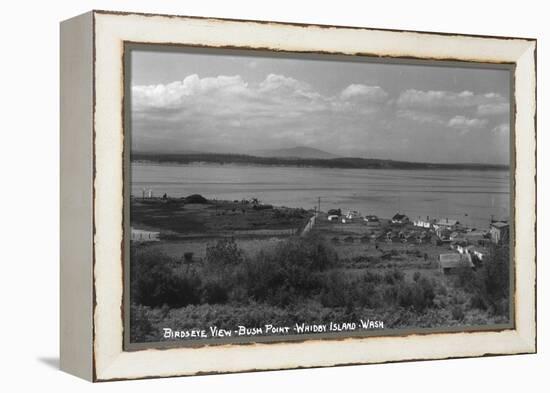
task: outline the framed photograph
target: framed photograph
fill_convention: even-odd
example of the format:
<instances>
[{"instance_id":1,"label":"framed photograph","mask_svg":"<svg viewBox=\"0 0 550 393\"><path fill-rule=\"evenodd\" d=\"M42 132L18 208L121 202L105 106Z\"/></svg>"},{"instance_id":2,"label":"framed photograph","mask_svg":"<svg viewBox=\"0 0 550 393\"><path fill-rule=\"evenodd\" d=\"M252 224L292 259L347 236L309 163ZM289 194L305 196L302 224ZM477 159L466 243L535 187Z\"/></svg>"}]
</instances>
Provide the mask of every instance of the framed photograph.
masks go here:
<instances>
[{"instance_id":1,"label":"framed photograph","mask_svg":"<svg viewBox=\"0 0 550 393\"><path fill-rule=\"evenodd\" d=\"M536 40L347 27L92 11L61 23L61 369L95 381L497 355L536 353Z\"/></svg>"}]
</instances>

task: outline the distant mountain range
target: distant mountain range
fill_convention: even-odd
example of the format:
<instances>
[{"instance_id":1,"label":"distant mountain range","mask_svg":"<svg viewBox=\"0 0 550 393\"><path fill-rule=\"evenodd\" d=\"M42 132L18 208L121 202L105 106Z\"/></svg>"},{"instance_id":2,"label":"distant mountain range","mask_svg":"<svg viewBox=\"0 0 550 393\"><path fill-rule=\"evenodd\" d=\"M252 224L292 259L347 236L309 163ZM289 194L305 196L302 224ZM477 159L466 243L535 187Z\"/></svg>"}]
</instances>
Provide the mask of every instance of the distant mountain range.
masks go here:
<instances>
[{"instance_id":1,"label":"distant mountain range","mask_svg":"<svg viewBox=\"0 0 550 393\"><path fill-rule=\"evenodd\" d=\"M337 158L338 156L319 149L303 146L295 146L297 147L288 148L265 150L259 150L251 152L251 155L259 157L267 157L288 158L311 159L330 159Z\"/></svg>"},{"instance_id":2,"label":"distant mountain range","mask_svg":"<svg viewBox=\"0 0 550 393\"><path fill-rule=\"evenodd\" d=\"M215 153L159 153L131 152L131 162L149 162L186 164L195 163L233 164L248 165L285 166L331 168L366 169L449 169L472 170L509 170L508 165L464 163L432 163L397 161L381 159L371 159L352 157L338 157L324 151L305 147L298 147L290 149L264 150L264 156L239 154ZM321 158L312 156L323 156L331 158ZM301 156L295 156L301 152Z\"/></svg>"}]
</instances>

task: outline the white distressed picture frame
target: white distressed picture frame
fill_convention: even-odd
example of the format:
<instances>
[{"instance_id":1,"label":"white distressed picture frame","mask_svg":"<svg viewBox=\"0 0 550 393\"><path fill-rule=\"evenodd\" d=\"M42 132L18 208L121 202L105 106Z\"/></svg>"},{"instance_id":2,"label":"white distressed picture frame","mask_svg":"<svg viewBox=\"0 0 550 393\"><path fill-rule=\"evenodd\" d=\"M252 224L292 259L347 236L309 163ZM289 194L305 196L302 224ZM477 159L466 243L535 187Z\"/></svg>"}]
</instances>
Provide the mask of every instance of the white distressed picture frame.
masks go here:
<instances>
[{"instance_id":1,"label":"white distressed picture frame","mask_svg":"<svg viewBox=\"0 0 550 393\"><path fill-rule=\"evenodd\" d=\"M98 381L312 367L527 353L536 353L536 98L536 41L531 39L486 37L279 23L93 11L61 23L61 369L91 381ZM124 84L124 43L168 44L310 53L317 53L491 63L514 63L515 132L514 205L514 251L515 269L514 328L501 331L446 333L330 340L314 339L306 342L207 346L191 348L151 349L124 351L123 278L124 126L123 106Z\"/></svg>"}]
</instances>

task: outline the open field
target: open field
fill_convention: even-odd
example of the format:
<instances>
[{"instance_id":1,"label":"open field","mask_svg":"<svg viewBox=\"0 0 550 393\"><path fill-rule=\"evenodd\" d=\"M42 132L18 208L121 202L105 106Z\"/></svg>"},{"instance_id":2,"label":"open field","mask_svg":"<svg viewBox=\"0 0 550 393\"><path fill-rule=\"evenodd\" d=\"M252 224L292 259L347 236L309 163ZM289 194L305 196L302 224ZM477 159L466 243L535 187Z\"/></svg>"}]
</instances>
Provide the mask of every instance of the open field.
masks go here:
<instances>
[{"instance_id":1,"label":"open field","mask_svg":"<svg viewBox=\"0 0 550 393\"><path fill-rule=\"evenodd\" d=\"M208 245L215 244L217 238L211 238L207 239L201 239L169 240L151 243L143 246L153 251L162 252L173 258L179 259L183 259L185 253L193 252L193 258L197 261L205 258ZM253 255L265 248L275 245L281 241L281 238L275 237L270 237L252 238L236 238L235 241L242 250L249 255Z\"/></svg>"},{"instance_id":2,"label":"open field","mask_svg":"<svg viewBox=\"0 0 550 393\"><path fill-rule=\"evenodd\" d=\"M151 231L160 232L159 241L142 245L156 252L161 252L178 260L183 259L185 253L192 253L194 261L199 261L205 258L207 246L224 237L232 237L245 252L252 255L264 248L274 245L282 239L299 233L312 215L312 213L304 210L254 204L248 201L203 201L198 198L190 202L185 198L149 198L145 199L133 198L131 202L131 217L132 227Z\"/></svg>"},{"instance_id":3,"label":"open field","mask_svg":"<svg viewBox=\"0 0 550 393\"><path fill-rule=\"evenodd\" d=\"M247 201L228 201L202 200L196 195L196 200L187 198L153 198L149 199L131 198L131 219L132 227L149 230L160 231L161 239L204 238L226 236L287 236L301 229L313 214L303 209L294 209L281 207L275 208L269 205L264 205Z\"/></svg>"}]
</instances>

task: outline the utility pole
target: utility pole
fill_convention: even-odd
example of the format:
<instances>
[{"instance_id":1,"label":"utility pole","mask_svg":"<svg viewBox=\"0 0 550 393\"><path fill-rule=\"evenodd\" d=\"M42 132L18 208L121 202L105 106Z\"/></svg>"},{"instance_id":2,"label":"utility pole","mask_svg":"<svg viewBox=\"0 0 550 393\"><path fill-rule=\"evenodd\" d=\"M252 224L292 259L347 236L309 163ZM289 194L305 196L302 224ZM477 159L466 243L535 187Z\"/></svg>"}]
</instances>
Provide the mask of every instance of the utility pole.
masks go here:
<instances>
[{"instance_id":1,"label":"utility pole","mask_svg":"<svg viewBox=\"0 0 550 393\"><path fill-rule=\"evenodd\" d=\"M321 210L320 207L321 201L321 197L318 197L318 212L319 214Z\"/></svg>"}]
</instances>

